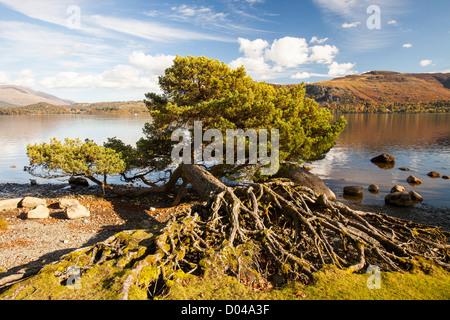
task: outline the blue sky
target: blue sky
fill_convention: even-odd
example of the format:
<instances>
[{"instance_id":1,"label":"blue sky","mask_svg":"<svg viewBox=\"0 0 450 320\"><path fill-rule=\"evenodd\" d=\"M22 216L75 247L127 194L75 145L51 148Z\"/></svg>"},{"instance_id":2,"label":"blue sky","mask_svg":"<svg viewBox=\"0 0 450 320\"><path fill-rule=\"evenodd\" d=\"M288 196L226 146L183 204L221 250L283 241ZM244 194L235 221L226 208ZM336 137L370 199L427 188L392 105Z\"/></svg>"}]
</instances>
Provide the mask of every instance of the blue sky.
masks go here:
<instances>
[{"instance_id":1,"label":"blue sky","mask_svg":"<svg viewBox=\"0 0 450 320\"><path fill-rule=\"evenodd\" d=\"M0 84L13 84L25 86L79 102L142 100L146 91L158 92L158 78L170 64L176 55L205 56L223 61L234 68L243 65L254 80L276 83L289 83L314 82L351 74L359 74L373 70L387 70L412 73L427 72L450 72L450 0L417 0L238 0L198 1L171 0L167 1L69 0L0 0Z\"/></svg>"}]
</instances>

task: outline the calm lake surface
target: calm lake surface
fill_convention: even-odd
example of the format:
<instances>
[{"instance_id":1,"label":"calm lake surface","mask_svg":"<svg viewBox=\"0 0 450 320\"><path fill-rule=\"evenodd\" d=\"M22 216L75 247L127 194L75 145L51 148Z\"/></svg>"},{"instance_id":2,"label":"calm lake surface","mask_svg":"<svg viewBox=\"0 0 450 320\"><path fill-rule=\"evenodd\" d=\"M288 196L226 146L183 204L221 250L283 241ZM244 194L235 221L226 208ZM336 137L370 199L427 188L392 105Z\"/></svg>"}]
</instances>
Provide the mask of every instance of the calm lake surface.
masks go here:
<instances>
[{"instance_id":1,"label":"calm lake surface","mask_svg":"<svg viewBox=\"0 0 450 320\"><path fill-rule=\"evenodd\" d=\"M361 206L369 206L373 209L400 217L440 226L450 231L450 181L441 178L431 179L426 174L431 171L437 171L443 175L450 175L450 114L351 114L345 116L348 122L346 129L340 136L334 148L321 160L308 164L313 168L312 172L322 178L343 203ZM142 135L143 124L149 121L148 116L86 115L45 115L41 116L0 116L0 183L29 183L30 175L23 171L23 167L29 164L26 155L26 144L47 142L52 138L89 138L100 144L106 141L108 137L117 137L130 144L134 144ZM414 189L425 198L424 202L413 208L392 208L384 204L384 197L396 183L402 185L409 191ZM361 203L342 198L342 190L345 185L360 185L364 187L364 196ZM383 169L369 162L371 158L382 153L390 153L396 157L395 168ZM409 185L405 179L412 174L422 180L422 184L415 187ZM378 184L381 191L377 194L370 194L366 188L371 184ZM416 171L404 172L397 168L406 167ZM39 183L49 183L45 180L37 179ZM60 183L67 183L64 178Z\"/></svg>"}]
</instances>

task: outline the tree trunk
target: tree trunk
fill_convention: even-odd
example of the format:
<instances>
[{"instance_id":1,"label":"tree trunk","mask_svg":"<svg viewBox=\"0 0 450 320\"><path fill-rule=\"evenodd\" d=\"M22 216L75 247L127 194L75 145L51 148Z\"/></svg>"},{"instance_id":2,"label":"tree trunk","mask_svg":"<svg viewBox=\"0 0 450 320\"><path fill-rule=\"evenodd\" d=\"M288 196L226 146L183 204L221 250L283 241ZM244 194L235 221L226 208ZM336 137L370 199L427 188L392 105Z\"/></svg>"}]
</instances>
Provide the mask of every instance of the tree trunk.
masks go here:
<instances>
[{"instance_id":1,"label":"tree trunk","mask_svg":"<svg viewBox=\"0 0 450 320\"><path fill-rule=\"evenodd\" d=\"M181 178L183 181L173 205L177 205L181 199L183 193L187 185L191 184L194 190L202 197L209 197L213 194L221 192L227 189L228 187L206 170L195 164L180 164L172 174L168 182L161 186L153 186L133 191L118 189L97 179L92 176L85 176L95 183L112 192L119 195L129 197L135 197L150 193L161 193L168 192L173 189L177 181Z\"/></svg>"}]
</instances>

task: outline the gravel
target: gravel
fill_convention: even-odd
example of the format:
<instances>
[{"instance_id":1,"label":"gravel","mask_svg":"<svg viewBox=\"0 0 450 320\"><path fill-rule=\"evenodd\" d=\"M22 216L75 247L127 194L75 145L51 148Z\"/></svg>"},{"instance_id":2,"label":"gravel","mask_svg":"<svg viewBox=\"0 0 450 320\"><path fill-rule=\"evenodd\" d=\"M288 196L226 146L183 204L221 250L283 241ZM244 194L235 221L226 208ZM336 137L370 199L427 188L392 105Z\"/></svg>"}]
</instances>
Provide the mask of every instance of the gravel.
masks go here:
<instances>
[{"instance_id":1,"label":"gravel","mask_svg":"<svg viewBox=\"0 0 450 320\"><path fill-rule=\"evenodd\" d=\"M0 219L7 222L8 227L0 230L0 289L19 279L35 273L45 265L58 260L64 255L79 248L90 246L107 238L123 230L142 228L164 221L184 208L191 205L187 203L177 207L170 207L174 195L152 195L135 199L124 199L108 194L104 195L102 189L93 187L85 188L78 187L74 189L59 185L40 185L36 186L13 184L0 184L0 199L30 196L45 198L50 212L49 218L32 220L26 218L29 208L18 208L6 211L0 211ZM62 209L59 209L58 202L62 198L75 198L84 206L90 210L90 216L85 218L70 220L65 217Z\"/></svg>"}]
</instances>

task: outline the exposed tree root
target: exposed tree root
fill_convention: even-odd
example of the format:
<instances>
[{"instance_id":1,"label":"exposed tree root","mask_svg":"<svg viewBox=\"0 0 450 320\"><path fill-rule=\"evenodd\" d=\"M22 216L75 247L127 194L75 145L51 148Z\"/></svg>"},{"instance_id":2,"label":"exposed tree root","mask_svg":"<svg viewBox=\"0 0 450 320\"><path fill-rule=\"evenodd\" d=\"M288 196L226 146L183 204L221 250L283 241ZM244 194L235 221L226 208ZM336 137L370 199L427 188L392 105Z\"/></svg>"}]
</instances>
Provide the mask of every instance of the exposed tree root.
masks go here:
<instances>
[{"instance_id":1,"label":"exposed tree root","mask_svg":"<svg viewBox=\"0 0 450 320\"><path fill-rule=\"evenodd\" d=\"M275 277L309 282L313 274L325 265L332 265L354 272L375 264L383 270L406 271L418 268L426 271L434 265L450 270L448 233L435 228L379 214L353 210L341 203L328 201L323 195L315 193L310 189L295 185L288 179L279 179L262 184L256 184L246 187L227 188L211 197L204 205L195 205L189 210L153 230L146 230L147 234L145 238L133 237L127 232L119 234L103 242L77 252L71 259L84 270L100 265L110 265L118 269L114 281L119 281L120 290L119 299L133 299L137 292L146 292L149 298L162 293L166 288L193 275L201 275L207 272L233 275L248 283L262 281L272 281Z\"/></svg>"}]
</instances>

